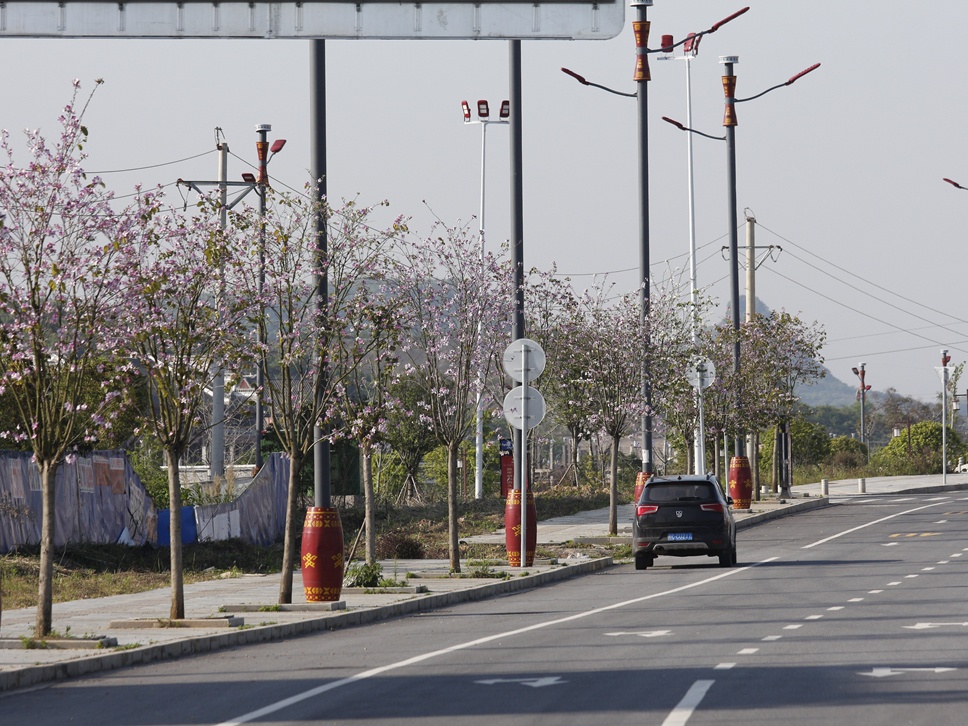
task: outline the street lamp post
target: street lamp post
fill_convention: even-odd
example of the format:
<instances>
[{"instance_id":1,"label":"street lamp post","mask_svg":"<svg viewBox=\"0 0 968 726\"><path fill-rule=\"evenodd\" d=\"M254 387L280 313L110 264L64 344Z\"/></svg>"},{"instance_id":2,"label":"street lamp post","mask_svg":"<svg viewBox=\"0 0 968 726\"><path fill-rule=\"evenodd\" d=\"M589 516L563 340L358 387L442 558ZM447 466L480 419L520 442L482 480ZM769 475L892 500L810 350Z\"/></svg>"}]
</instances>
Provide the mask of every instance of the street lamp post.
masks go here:
<instances>
[{"instance_id":1,"label":"street lamp post","mask_svg":"<svg viewBox=\"0 0 968 726\"><path fill-rule=\"evenodd\" d=\"M698 289L696 256L695 193L692 134L687 136L687 177L689 220L689 273L690 299L692 314L690 330L692 346L696 348L698 341ZM685 60L686 98L686 124L691 127L692 123L691 82L691 63L697 56L701 37L690 32L683 45L683 54L679 56L668 54L658 56L659 60ZM704 473L705 461L704 428L702 424L703 394L703 387L697 387L695 393L699 415L699 422L694 431L694 473L700 475ZM662 44L664 50L673 45L671 36L662 36Z\"/></svg>"},{"instance_id":2,"label":"street lamp post","mask_svg":"<svg viewBox=\"0 0 968 726\"><path fill-rule=\"evenodd\" d=\"M259 267L258 290L261 301L265 280L265 219L267 208L267 192L269 188L269 181L267 166L272 157L286 145L286 139L278 139L269 145L267 135L271 128L270 124L259 124L256 129L260 139L256 142L259 165L259 173L256 181L259 200L260 228L259 233ZM261 470L263 463L261 447L264 427L263 390L265 385L265 372L261 362L257 365L255 409L255 471ZM260 326L259 339L260 345L266 345L263 326Z\"/></svg>"},{"instance_id":3,"label":"street lamp post","mask_svg":"<svg viewBox=\"0 0 968 726\"><path fill-rule=\"evenodd\" d=\"M503 101L499 113L499 119L493 120L489 118L489 106L487 100L479 100L477 104L478 120L472 120L470 106L466 100L461 103L465 124L480 124L482 128L479 227L480 259L483 263L485 247L485 198L486 188L485 184L486 174L486 135L487 127L492 124L509 125L510 104L508 100ZM483 499L483 399L479 381L478 390L476 394L475 447L475 499ZM480 322L478 326L478 334L481 328ZM464 475L466 481L466 469Z\"/></svg>"},{"instance_id":4,"label":"street lamp post","mask_svg":"<svg viewBox=\"0 0 968 726\"><path fill-rule=\"evenodd\" d=\"M647 323L650 301L650 239L649 216L648 129L648 82L651 78L647 54L661 52L668 53L673 51L676 46L686 44L688 38L676 43L664 43L660 50L652 50L647 47L650 24L647 18L647 8L652 5L652 0L632 0L631 5L636 8L636 20L632 21L636 48L636 63L633 78L636 84L636 93L620 92L606 86L587 81L584 77L566 68L560 69L584 85L598 88L614 94L636 99L639 149L638 165L639 171L639 227L641 311L639 320L646 333L646 349L648 346L648 330ZM651 381L647 354L642 360L641 377L641 394L643 409L641 428L642 436L642 475L647 478L654 472L653 455ZM715 32L723 25L748 11L747 7L718 22L706 30L692 36L692 42L698 42L698 37Z\"/></svg>"},{"instance_id":5,"label":"street lamp post","mask_svg":"<svg viewBox=\"0 0 968 726\"><path fill-rule=\"evenodd\" d=\"M725 136L714 136L695 130L667 117L662 119L682 130L716 140L727 141L729 241L730 261L731 316L735 339L733 349L733 369L736 380L735 401L738 410L742 400L737 378L740 372L739 305L738 217L736 191L735 128L738 124L735 108L736 104L757 99L773 90L790 85L803 76L818 68L820 63L815 64L791 77L786 81L771 87L753 96L741 99L735 97L736 77L733 72L733 67L738 61L738 56L720 56L720 62L726 66L722 78L725 101L723 125L726 129ZM742 457L742 432L737 431L734 438L734 450L737 457Z\"/></svg>"},{"instance_id":6,"label":"street lamp post","mask_svg":"<svg viewBox=\"0 0 968 726\"><path fill-rule=\"evenodd\" d=\"M948 354L948 349L941 349L942 360L942 365L938 370L942 385L942 485L946 485L947 475L947 438L946 434L947 424L947 392L949 373L948 363L952 360Z\"/></svg>"},{"instance_id":7,"label":"street lamp post","mask_svg":"<svg viewBox=\"0 0 968 726\"><path fill-rule=\"evenodd\" d=\"M866 392L871 389L871 385L865 385L866 363L860 362L857 367L852 368L852 372L859 378L859 388L857 394L857 398L861 403L861 421L860 428L861 442L867 451L866 456L869 462L869 448L867 444L866 431L865 404L866 406Z\"/></svg>"}]
</instances>

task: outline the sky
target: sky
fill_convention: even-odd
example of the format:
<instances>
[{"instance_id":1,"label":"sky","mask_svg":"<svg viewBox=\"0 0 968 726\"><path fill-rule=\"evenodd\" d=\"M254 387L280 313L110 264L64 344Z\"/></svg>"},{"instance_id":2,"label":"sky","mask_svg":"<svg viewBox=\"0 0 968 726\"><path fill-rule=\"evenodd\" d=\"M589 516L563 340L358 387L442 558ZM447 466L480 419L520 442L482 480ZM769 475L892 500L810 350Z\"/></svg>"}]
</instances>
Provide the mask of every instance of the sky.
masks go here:
<instances>
[{"instance_id":1,"label":"sky","mask_svg":"<svg viewBox=\"0 0 968 726\"><path fill-rule=\"evenodd\" d=\"M692 69L692 127L717 136L723 134L722 55L736 55L737 97L753 96L819 61L822 67L792 84L736 108L737 199L740 224L748 208L757 221L756 295L765 305L823 324L827 338L822 354L833 376L856 387L851 368L865 361L868 385L930 401L940 395L941 348L949 348L953 365L968 360L965 244L968 194L941 181L946 176L968 186L968 55L951 30L968 26L968 3L946 0L923 4L917 12L895 0L815 0L807 5L759 1L744 15L703 39ZM88 90L103 77L85 120L90 130L87 169L101 173L119 196L139 184L165 184L176 201L175 179L216 179L215 127L220 128L230 147L229 178L237 179L255 163L256 124L271 123L270 140L285 138L288 145L270 163L275 187L302 189L310 167L309 40L0 39L0 125L16 137L27 127L57 134L57 114L70 97L74 77ZM508 41L332 40L326 42L329 197L389 202L388 216L408 215L416 233L428 232L433 218L476 225L481 191L481 125L462 123L461 100L488 99L493 113L508 94ZM636 102L579 84L559 70L567 66L594 82L632 93L635 56L629 9L623 31L612 40L523 41L524 265L568 273L578 288L605 278L622 290L635 289L639 275ZM661 121L662 115L686 121L686 63L652 59L649 88L650 248L653 278L685 273L689 250L686 134ZM726 143L693 137L698 283L719 304L710 318L723 318L729 297ZM487 132L485 219L488 243L495 246L510 236L508 128L491 125ZM748 0L656 0L648 12L653 48L664 33L679 39L741 9Z\"/></svg>"}]
</instances>

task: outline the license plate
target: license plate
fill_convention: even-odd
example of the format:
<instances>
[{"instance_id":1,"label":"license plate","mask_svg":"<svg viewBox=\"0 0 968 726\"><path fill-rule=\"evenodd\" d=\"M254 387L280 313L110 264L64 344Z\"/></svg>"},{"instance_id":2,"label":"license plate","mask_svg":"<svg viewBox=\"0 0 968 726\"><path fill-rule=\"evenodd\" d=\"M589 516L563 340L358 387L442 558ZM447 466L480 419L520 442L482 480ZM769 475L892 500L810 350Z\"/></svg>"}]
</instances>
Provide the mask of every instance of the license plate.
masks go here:
<instances>
[{"instance_id":1,"label":"license plate","mask_svg":"<svg viewBox=\"0 0 968 726\"><path fill-rule=\"evenodd\" d=\"M693 538L692 533L671 533L667 536L669 541L692 541Z\"/></svg>"}]
</instances>

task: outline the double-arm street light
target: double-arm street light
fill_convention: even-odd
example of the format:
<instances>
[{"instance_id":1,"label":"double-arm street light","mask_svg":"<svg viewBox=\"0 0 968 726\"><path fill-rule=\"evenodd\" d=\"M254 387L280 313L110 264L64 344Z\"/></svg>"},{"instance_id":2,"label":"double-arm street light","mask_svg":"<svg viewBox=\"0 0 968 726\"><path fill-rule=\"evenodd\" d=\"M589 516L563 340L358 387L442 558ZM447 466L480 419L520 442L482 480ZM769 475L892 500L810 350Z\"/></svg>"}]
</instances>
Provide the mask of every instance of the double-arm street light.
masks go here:
<instances>
[{"instance_id":1,"label":"double-arm street light","mask_svg":"<svg viewBox=\"0 0 968 726\"><path fill-rule=\"evenodd\" d=\"M509 125L510 103L507 99L501 103L498 119L491 119L489 105L486 100L477 100L477 120L471 120L471 107L466 100L461 103L465 124L480 124L482 129L481 156L481 171L479 225L480 259L483 263L485 247L485 205L486 135L487 127L492 124ZM475 444L475 499L483 499L483 402L482 393L479 386L476 397ZM477 331L481 331L479 322Z\"/></svg>"},{"instance_id":2,"label":"double-arm street light","mask_svg":"<svg viewBox=\"0 0 968 726\"><path fill-rule=\"evenodd\" d=\"M735 128L738 124L735 108L735 104L754 100L774 90L790 85L803 76L818 68L820 63L815 64L791 77L786 81L769 88L753 96L741 99L735 98L736 78L732 68L738 61L738 56L721 56L720 61L725 67L722 81L725 98L725 107L723 125L727 130L724 136L713 136L695 130L667 117L662 119L682 130L716 140L725 140L727 145L728 196L731 304L732 324L735 337L733 348L733 371L737 384L735 394L737 410L742 402L742 392L738 384L740 369L740 342L738 333L740 325L739 296L738 229L738 214L736 194L736 171ZM743 454L742 431L737 430L734 439L734 456L739 457Z\"/></svg>"},{"instance_id":3,"label":"double-arm street light","mask_svg":"<svg viewBox=\"0 0 968 726\"><path fill-rule=\"evenodd\" d=\"M645 478L653 474L652 395L647 349L648 345L648 329L647 324L650 300L650 243L648 145L648 102L647 83L651 78L648 60L649 53L671 52L679 45L685 44L689 38L676 43L664 43L661 49L648 49L650 24L647 18L647 10L652 4L652 0L632 0L631 5L636 8L636 19L632 22L636 49L636 61L633 79L636 84L636 93L620 92L606 86L590 82L577 73L565 68L560 69L584 85L598 88L614 94L636 99L639 149L639 225L641 324L646 333L646 353L643 357L641 373L641 394L643 409L641 426L642 436L642 471ZM691 36L693 42L698 42L699 37L715 32L723 25L748 11L747 7L716 23L708 29Z\"/></svg>"}]
</instances>

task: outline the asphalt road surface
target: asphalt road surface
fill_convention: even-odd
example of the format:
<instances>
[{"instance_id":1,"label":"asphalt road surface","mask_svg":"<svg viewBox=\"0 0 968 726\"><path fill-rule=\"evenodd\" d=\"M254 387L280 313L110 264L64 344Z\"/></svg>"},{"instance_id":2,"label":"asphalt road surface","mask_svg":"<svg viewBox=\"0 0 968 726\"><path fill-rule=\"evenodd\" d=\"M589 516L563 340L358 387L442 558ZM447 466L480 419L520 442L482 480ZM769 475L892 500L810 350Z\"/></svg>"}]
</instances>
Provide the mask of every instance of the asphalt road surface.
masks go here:
<instances>
[{"instance_id":1,"label":"asphalt road surface","mask_svg":"<svg viewBox=\"0 0 968 726\"><path fill-rule=\"evenodd\" d=\"M740 531L738 541L739 565L722 569L714 558L657 558L656 567L638 573L630 564L521 593L359 627L129 669L13 693L0 698L0 725L60 724L157 726L181 724L536 724L698 726L713 724L968 724L968 496L954 495L869 496Z\"/></svg>"}]
</instances>

